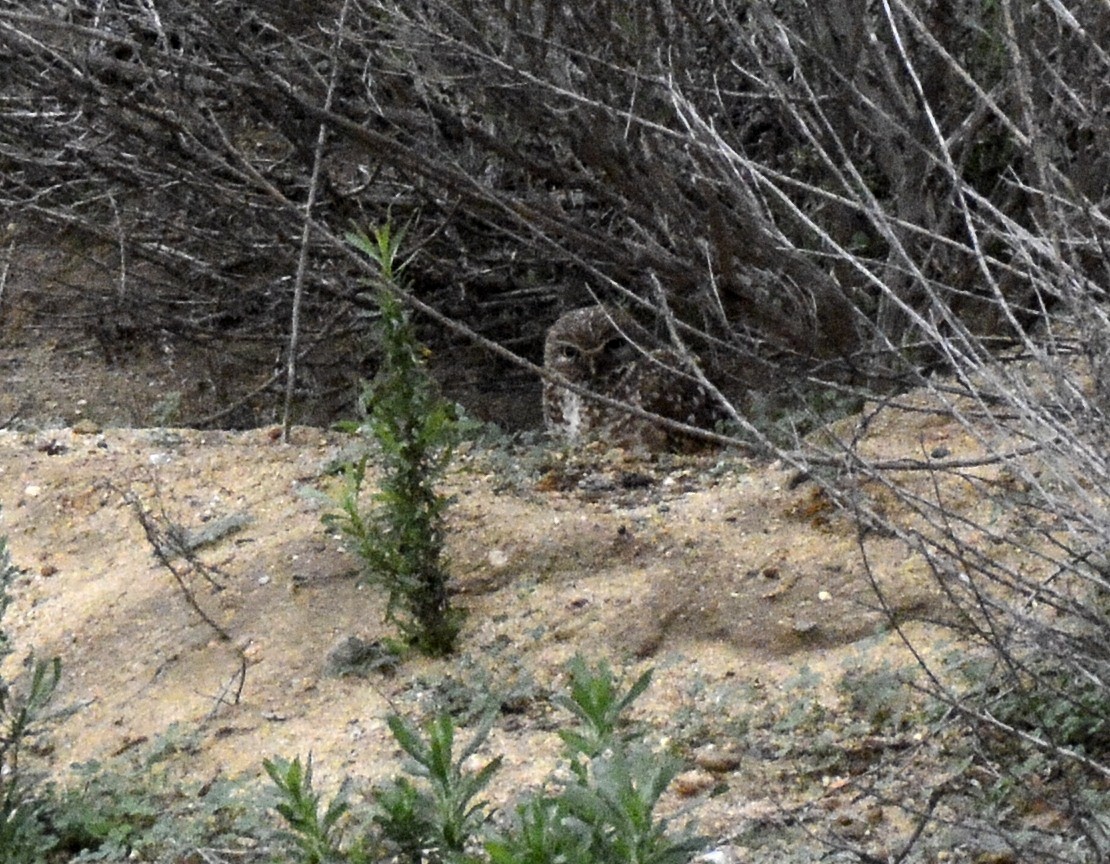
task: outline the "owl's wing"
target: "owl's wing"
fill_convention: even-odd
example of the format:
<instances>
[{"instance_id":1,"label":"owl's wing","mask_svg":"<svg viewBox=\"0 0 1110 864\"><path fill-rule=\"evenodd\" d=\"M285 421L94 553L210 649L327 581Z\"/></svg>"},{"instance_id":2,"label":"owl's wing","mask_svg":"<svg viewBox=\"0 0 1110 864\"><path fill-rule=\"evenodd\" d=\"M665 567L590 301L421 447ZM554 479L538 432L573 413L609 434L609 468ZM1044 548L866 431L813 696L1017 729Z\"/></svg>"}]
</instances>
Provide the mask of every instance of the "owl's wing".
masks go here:
<instances>
[{"instance_id":1,"label":"owl's wing","mask_svg":"<svg viewBox=\"0 0 1110 864\"><path fill-rule=\"evenodd\" d=\"M684 373L681 358L674 352L667 350L655 351L637 364L638 380L631 400L645 410L669 419L706 429L712 429L722 415L713 397L695 380Z\"/></svg>"}]
</instances>

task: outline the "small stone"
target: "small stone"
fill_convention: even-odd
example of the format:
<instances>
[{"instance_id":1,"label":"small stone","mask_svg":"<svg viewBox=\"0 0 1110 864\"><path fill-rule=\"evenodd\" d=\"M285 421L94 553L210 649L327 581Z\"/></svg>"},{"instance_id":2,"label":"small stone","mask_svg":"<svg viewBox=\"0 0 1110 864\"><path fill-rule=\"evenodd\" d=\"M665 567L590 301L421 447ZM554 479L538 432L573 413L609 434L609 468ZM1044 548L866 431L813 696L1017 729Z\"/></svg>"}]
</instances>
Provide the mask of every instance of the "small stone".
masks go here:
<instances>
[{"instance_id":1,"label":"small stone","mask_svg":"<svg viewBox=\"0 0 1110 864\"><path fill-rule=\"evenodd\" d=\"M740 755L733 751L710 744L699 748L695 753L693 759L696 766L712 773L726 773L736 770L741 762Z\"/></svg>"},{"instance_id":2,"label":"small stone","mask_svg":"<svg viewBox=\"0 0 1110 864\"><path fill-rule=\"evenodd\" d=\"M98 434L103 431L101 425L90 418L82 418L75 423L72 427L73 433L79 435L93 435Z\"/></svg>"},{"instance_id":3,"label":"small stone","mask_svg":"<svg viewBox=\"0 0 1110 864\"><path fill-rule=\"evenodd\" d=\"M580 491L587 494L598 494L611 492L616 489L616 485L612 479L604 475L595 473L581 479L577 485Z\"/></svg>"},{"instance_id":4,"label":"small stone","mask_svg":"<svg viewBox=\"0 0 1110 864\"><path fill-rule=\"evenodd\" d=\"M693 769L681 773L674 778L673 785L674 790L680 797L691 797L713 789L717 784L716 778L709 772L702 769Z\"/></svg>"},{"instance_id":5,"label":"small stone","mask_svg":"<svg viewBox=\"0 0 1110 864\"><path fill-rule=\"evenodd\" d=\"M399 662L397 655L387 646L377 641L366 641L355 635L347 635L337 640L327 654L324 673L330 677L341 677L349 675L364 677L374 670L387 675L394 672Z\"/></svg>"},{"instance_id":6,"label":"small stone","mask_svg":"<svg viewBox=\"0 0 1110 864\"><path fill-rule=\"evenodd\" d=\"M495 569L500 569L506 566L509 561L509 556L503 549L491 549L487 556L487 560L491 567Z\"/></svg>"}]
</instances>

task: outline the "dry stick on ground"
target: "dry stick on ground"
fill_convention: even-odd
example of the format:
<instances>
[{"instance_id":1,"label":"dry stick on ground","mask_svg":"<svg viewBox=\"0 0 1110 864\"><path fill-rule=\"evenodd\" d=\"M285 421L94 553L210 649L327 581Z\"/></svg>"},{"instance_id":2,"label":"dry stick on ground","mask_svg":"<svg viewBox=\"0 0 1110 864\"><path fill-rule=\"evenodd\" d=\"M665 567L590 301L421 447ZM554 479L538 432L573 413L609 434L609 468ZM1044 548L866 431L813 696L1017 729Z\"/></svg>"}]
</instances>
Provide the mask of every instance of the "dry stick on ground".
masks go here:
<instances>
[{"instance_id":1,"label":"dry stick on ground","mask_svg":"<svg viewBox=\"0 0 1110 864\"><path fill-rule=\"evenodd\" d=\"M187 603L196 613L217 635L220 640L232 646L239 661L239 668L221 689L207 718L213 718L222 704L238 704L245 684L247 661L244 651L233 639L231 635L212 618L201 606L186 578L192 573L199 574L217 590L222 590L222 586L213 577L219 570L199 560L194 551L183 547L171 522L163 510L159 520L154 517L134 491L120 489L112 485L113 489L131 506L159 563L171 573ZM174 562L178 558L184 559L185 567ZM227 695L234 685L234 692L229 702ZM169 525L168 529L161 528L159 522Z\"/></svg>"}]
</instances>

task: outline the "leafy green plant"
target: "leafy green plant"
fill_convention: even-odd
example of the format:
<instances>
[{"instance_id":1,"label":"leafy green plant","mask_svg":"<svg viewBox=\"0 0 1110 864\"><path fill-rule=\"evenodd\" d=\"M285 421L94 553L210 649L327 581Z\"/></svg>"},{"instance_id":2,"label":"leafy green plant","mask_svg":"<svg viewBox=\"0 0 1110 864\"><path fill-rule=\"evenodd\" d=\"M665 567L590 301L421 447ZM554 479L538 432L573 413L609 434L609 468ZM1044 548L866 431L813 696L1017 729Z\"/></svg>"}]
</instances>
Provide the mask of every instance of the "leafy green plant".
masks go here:
<instances>
[{"instance_id":1,"label":"leafy green plant","mask_svg":"<svg viewBox=\"0 0 1110 864\"><path fill-rule=\"evenodd\" d=\"M342 831L340 821L348 812L349 806L345 800L337 797L320 812L321 796L313 787L311 757L303 766L299 757L289 761L279 758L263 761L265 770L277 788L280 798L275 808L285 821L291 831L285 836L292 839L300 851L302 864L327 864L331 862L347 861L359 864L370 859L363 842L357 839L349 849L341 850Z\"/></svg>"},{"instance_id":2,"label":"leafy green plant","mask_svg":"<svg viewBox=\"0 0 1110 864\"><path fill-rule=\"evenodd\" d=\"M569 668L571 682L569 695L556 700L582 722L577 730L559 730L569 755L573 780L556 795L535 797L518 807L512 828L490 840L486 847L493 864L571 864L601 862L616 864L682 864L702 845L702 839L691 836L671 837L666 821L655 819L655 807L682 764L674 757L658 754L615 734L623 719L621 715L650 684L651 670L641 674L623 695L611 669L603 662L591 669L580 656L575 658Z\"/></svg>"},{"instance_id":3,"label":"leafy green plant","mask_svg":"<svg viewBox=\"0 0 1110 864\"><path fill-rule=\"evenodd\" d=\"M561 801L570 819L589 827L590 849L598 861L633 864L684 864L702 844L702 839L693 837L670 838L666 821L655 819L654 810L660 798L682 766L678 759L637 747L627 751L619 749L592 760L588 774L582 776L578 784L569 786L562 792Z\"/></svg>"},{"instance_id":4,"label":"leafy green plant","mask_svg":"<svg viewBox=\"0 0 1110 864\"><path fill-rule=\"evenodd\" d=\"M650 669L641 674L622 696L619 692L620 682L615 678L610 667L603 661L591 669L581 656L576 656L567 667L571 685L569 695L556 696L554 702L569 711L581 722L577 729L559 730L558 734L570 749L587 757L594 757L613 745L616 731L622 719L621 714L650 686L652 674Z\"/></svg>"},{"instance_id":5,"label":"leafy green plant","mask_svg":"<svg viewBox=\"0 0 1110 864\"><path fill-rule=\"evenodd\" d=\"M77 774L81 782L61 795L51 821L60 847L75 857L110 859L143 854L157 850L161 844L150 836L164 810L160 792L156 784L141 780L132 772L117 773L100 761L91 761L78 766Z\"/></svg>"},{"instance_id":6,"label":"leafy green plant","mask_svg":"<svg viewBox=\"0 0 1110 864\"><path fill-rule=\"evenodd\" d=\"M30 683L22 694L16 692L4 678L0 676L0 864L16 864L40 860L49 841L42 829L41 820L46 802L37 785L20 763L21 748L41 719L45 708L52 697L60 677L60 660L36 661L32 658ZM18 572L11 560L5 536L0 535L0 662L13 651L10 640L2 626L3 617L11 601L9 589Z\"/></svg>"},{"instance_id":7,"label":"leafy green plant","mask_svg":"<svg viewBox=\"0 0 1110 864\"><path fill-rule=\"evenodd\" d=\"M392 734L412 761L407 767L409 773L424 780L421 789L405 778L398 779L393 786L379 793L378 800L380 811L376 819L386 839L395 844L407 860L457 861L464 857L467 845L490 816L485 801L474 800L486 787L501 764L501 756L491 760L476 772L469 771L464 765L485 742L492 727L492 716L484 722L458 756L454 755L455 726L450 717L443 715L436 717L425 727L425 737L395 714L387 720Z\"/></svg>"},{"instance_id":8,"label":"leafy green plant","mask_svg":"<svg viewBox=\"0 0 1110 864\"><path fill-rule=\"evenodd\" d=\"M681 766L679 761L614 734L623 724L621 715L647 687L651 673L644 673L624 692L605 662L591 668L579 657L571 663L569 695L562 701L582 723L577 732L564 737L571 767L570 778L556 793L529 796L503 825L485 835L484 850L491 864L684 864L702 844L702 839L684 834L675 837L655 814L659 800ZM456 728L450 716L438 715L420 731L398 716L388 718L389 729L408 757L405 774L376 792L375 836L366 836L344 850L339 837L339 822L347 814L346 804L334 802L321 812L320 796L312 791L310 771L302 770L299 762L266 762L266 769L282 795L279 812L293 832L304 863L365 862L368 849L408 864L470 864L479 860L480 842L493 814L481 795L502 763L498 756L474 771L466 767L488 738L494 715L490 715L456 754Z\"/></svg>"},{"instance_id":9,"label":"leafy green plant","mask_svg":"<svg viewBox=\"0 0 1110 864\"><path fill-rule=\"evenodd\" d=\"M1095 759L1105 760L1110 751L1110 698L1103 683L1096 676L1081 677L1054 658L1033 658L1021 674L1012 674L1008 679L999 677L1008 684L996 695L984 694L992 715L1009 726L1031 733L1036 739L1048 742L1053 746L1077 749Z\"/></svg>"},{"instance_id":10,"label":"leafy green plant","mask_svg":"<svg viewBox=\"0 0 1110 864\"><path fill-rule=\"evenodd\" d=\"M395 715L387 719L391 732L410 759L404 767L409 776L398 777L390 786L376 791L376 809L372 821L381 836L364 835L344 847L340 822L348 813L348 804L338 798L321 811L321 797L312 788L311 765L303 768L299 760L267 760L263 765L282 797L277 807L300 853L301 864L327 864L334 861L356 864L371 860L370 851L377 851L376 860L389 856L407 862L459 862L467 860L467 847L477 843L476 834L491 816L485 801L477 799L501 764L501 757L495 758L474 773L465 765L486 740L492 725L488 719L456 756L455 749L455 727L451 718L443 714L430 721L422 733Z\"/></svg>"},{"instance_id":11,"label":"leafy green plant","mask_svg":"<svg viewBox=\"0 0 1110 864\"><path fill-rule=\"evenodd\" d=\"M511 830L493 838L486 843L486 850L492 864L596 864L593 849L593 833L588 825L572 817L561 797L535 796L519 806Z\"/></svg>"},{"instance_id":12,"label":"leafy green plant","mask_svg":"<svg viewBox=\"0 0 1110 864\"><path fill-rule=\"evenodd\" d=\"M587 864L683 864L704 844L701 838L685 835L671 838L666 821L656 819L654 813L657 802L678 771L679 761L638 748L631 752L615 751L591 761L589 770L555 796L536 797L519 806L512 829L490 840L485 847L493 864Z\"/></svg>"},{"instance_id":13,"label":"leafy green plant","mask_svg":"<svg viewBox=\"0 0 1110 864\"><path fill-rule=\"evenodd\" d=\"M912 670L902 670L894 668L885 660L872 667L862 661L848 669L837 683L837 690L845 701L848 714L859 722L867 733L877 733L883 730L896 731L904 727L919 707L907 682L912 678Z\"/></svg>"},{"instance_id":14,"label":"leafy green plant","mask_svg":"<svg viewBox=\"0 0 1110 864\"><path fill-rule=\"evenodd\" d=\"M438 395L424 367L425 350L418 342L398 295L401 267L395 262L402 235L394 236L388 225L376 230L373 238L355 233L347 238L380 266L381 280L376 299L380 314L377 325L383 354L380 370L364 393L365 421L360 428L377 443L383 475L370 512L364 512L361 497L366 480L369 451L347 468L345 486L337 501L339 512L325 518L348 537L363 563L366 580L384 587L388 593L386 619L398 626L409 643L428 655L444 655L453 652L461 624L461 615L450 603L449 576L444 558L444 515L450 499L436 491L436 482L445 472L461 430L453 406Z\"/></svg>"}]
</instances>

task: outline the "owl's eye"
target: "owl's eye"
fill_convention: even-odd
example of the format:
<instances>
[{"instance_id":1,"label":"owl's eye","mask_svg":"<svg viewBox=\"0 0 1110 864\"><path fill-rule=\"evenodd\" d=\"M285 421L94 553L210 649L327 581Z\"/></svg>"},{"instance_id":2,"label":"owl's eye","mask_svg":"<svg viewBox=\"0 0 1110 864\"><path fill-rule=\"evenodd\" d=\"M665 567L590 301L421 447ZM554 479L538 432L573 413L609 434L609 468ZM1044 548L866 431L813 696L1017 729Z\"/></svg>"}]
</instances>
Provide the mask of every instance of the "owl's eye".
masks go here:
<instances>
[{"instance_id":1,"label":"owl's eye","mask_svg":"<svg viewBox=\"0 0 1110 864\"><path fill-rule=\"evenodd\" d=\"M620 337L613 337L606 342L603 349L607 352L612 352L619 351L625 344L625 340Z\"/></svg>"},{"instance_id":2,"label":"owl's eye","mask_svg":"<svg viewBox=\"0 0 1110 864\"><path fill-rule=\"evenodd\" d=\"M559 345L559 358L565 360L573 360L577 359L580 353L578 348L572 345L566 344Z\"/></svg>"}]
</instances>

